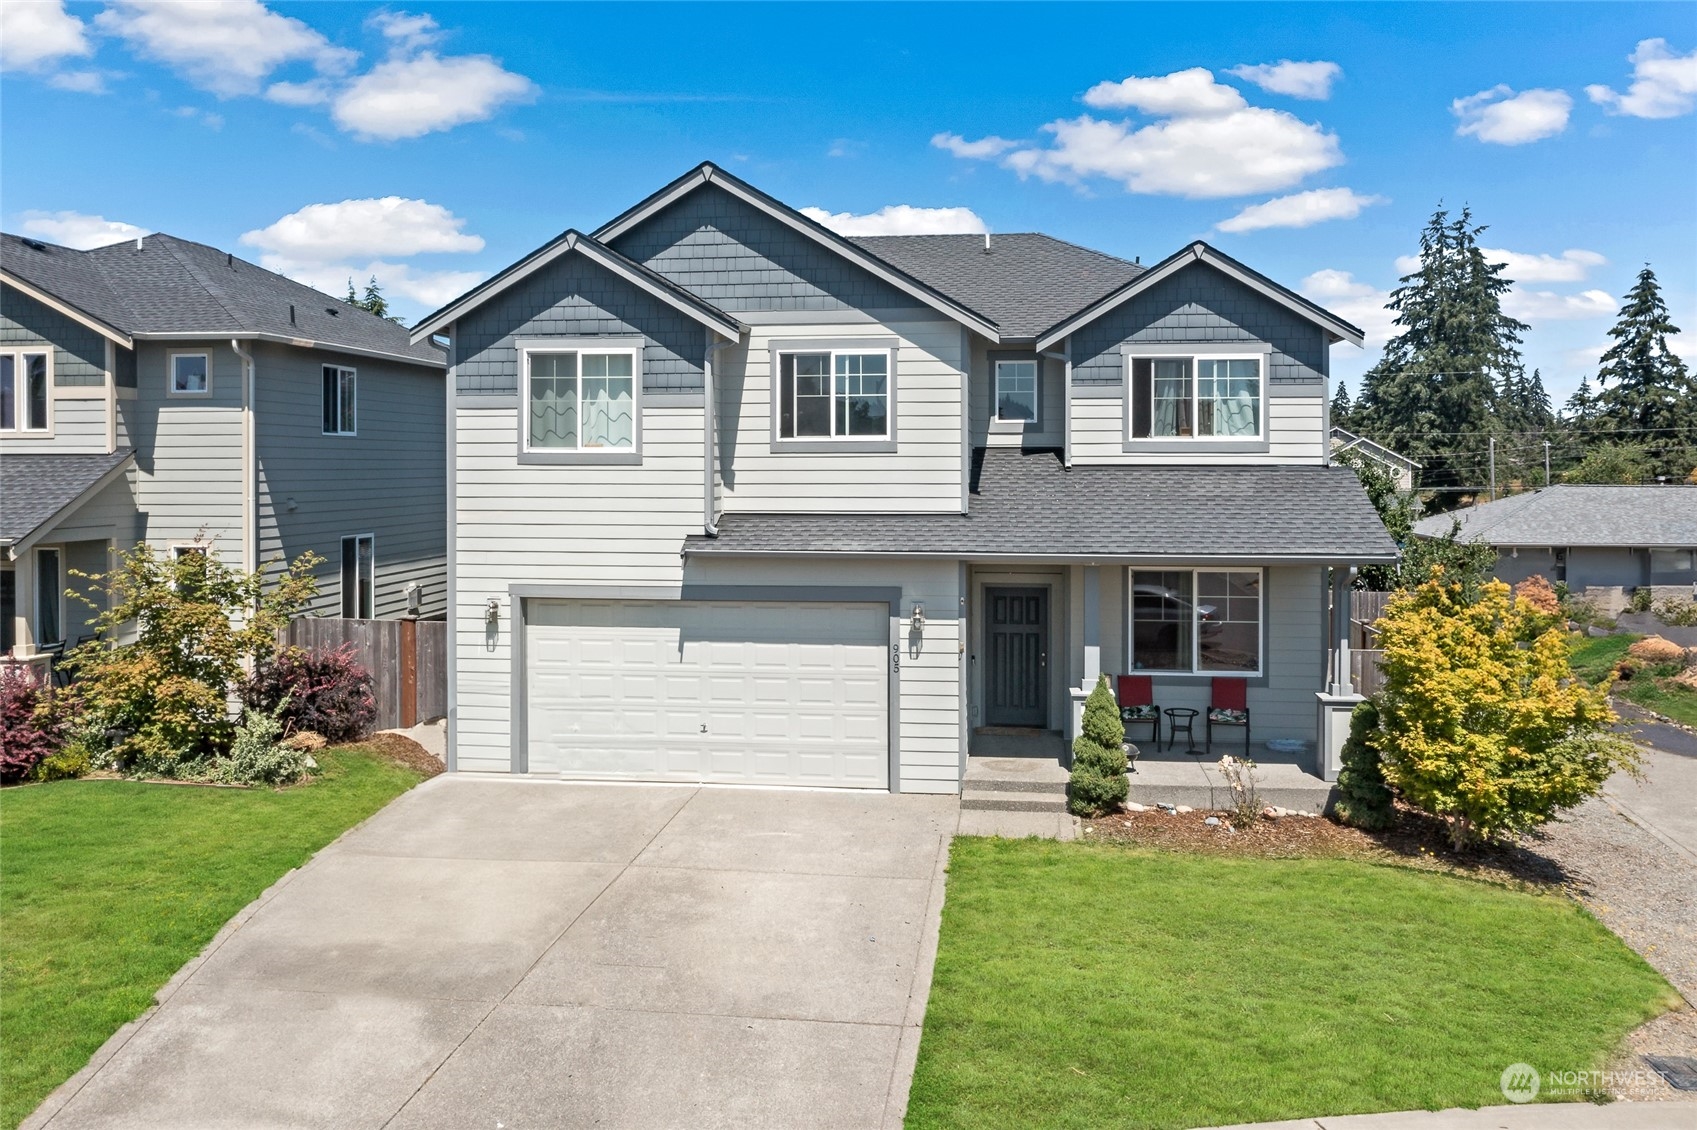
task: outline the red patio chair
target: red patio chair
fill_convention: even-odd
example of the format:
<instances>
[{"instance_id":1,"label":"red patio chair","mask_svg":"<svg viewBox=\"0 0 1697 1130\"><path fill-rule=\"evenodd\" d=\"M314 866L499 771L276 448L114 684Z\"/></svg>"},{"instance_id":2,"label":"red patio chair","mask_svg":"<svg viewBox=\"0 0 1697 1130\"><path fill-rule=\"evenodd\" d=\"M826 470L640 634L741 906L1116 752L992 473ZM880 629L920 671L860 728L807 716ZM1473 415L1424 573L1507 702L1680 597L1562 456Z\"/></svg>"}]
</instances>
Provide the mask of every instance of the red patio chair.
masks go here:
<instances>
[{"instance_id":1,"label":"red patio chair","mask_svg":"<svg viewBox=\"0 0 1697 1130\"><path fill-rule=\"evenodd\" d=\"M1210 756L1212 751L1212 732L1214 725L1243 726L1245 734L1244 756L1248 756L1251 749L1250 713L1247 703L1247 680L1239 678L1216 678L1212 679L1210 707L1207 712L1206 743Z\"/></svg>"},{"instance_id":2,"label":"red patio chair","mask_svg":"<svg viewBox=\"0 0 1697 1130\"><path fill-rule=\"evenodd\" d=\"M1122 723L1127 726L1143 723L1151 724L1153 728L1151 741L1157 748L1160 742L1161 716L1160 708L1154 703L1152 677L1145 675L1122 675L1117 678L1117 697Z\"/></svg>"}]
</instances>

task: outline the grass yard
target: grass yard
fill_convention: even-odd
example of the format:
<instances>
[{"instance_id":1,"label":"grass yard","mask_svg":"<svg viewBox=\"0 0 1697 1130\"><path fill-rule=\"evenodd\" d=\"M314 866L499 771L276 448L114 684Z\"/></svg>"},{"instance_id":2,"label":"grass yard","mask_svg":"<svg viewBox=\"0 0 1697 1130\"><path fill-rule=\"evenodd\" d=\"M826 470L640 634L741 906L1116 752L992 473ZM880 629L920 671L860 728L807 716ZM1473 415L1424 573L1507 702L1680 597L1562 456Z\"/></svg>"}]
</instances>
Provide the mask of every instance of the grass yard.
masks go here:
<instances>
[{"instance_id":1,"label":"grass yard","mask_svg":"<svg viewBox=\"0 0 1697 1130\"><path fill-rule=\"evenodd\" d=\"M911 1128L1068 1127L1178 1128L1358 1112L1501 1104L1500 1073L1520 1061L1544 1070L1598 1068L1628 1030L1673 1006L1678 999L1663 979L1588 914L1566 899L1404 868L1339 860L1255 859L1144 851L1110 845L962 838L953 843L940 947L906 1124Z\"/></svg>"},{"instance_id":2,"label":"grass yard","mask_svg":"<svg viewBox=\"0 0 1697 1130\"><path fill-rule=\"evenodd\" d=\"M15 1127L57 1085L76 1072L116 1029L148 1008L157 989L208 942L224 923L290 869L421 779L419 773L355 748L319 752L322 774L311 784L283 791L188 787L111 781L67 781L0 791L0 1031L0 1123Z\"/></svg>"},{"instance_id":3,"label":"grass yard","mask_svg":"<svg viewBox=\"0 0 1697 1130\"><path fill-rule=\"evenodd\" d=\"M1637 673L1631 680L1617 681L1612 692L1615 697L1634 703L1688 726L1697 726L1697 691L1673 682L1665 676L1647 670ZM1572 663L1576 674L1592 683L1599 682L1608 676L1633 642L1643 637L1630 633L1582 639L1575 646ZM1670 668L1665 674L1677 673Z\"/></svg>"}]
</instances>

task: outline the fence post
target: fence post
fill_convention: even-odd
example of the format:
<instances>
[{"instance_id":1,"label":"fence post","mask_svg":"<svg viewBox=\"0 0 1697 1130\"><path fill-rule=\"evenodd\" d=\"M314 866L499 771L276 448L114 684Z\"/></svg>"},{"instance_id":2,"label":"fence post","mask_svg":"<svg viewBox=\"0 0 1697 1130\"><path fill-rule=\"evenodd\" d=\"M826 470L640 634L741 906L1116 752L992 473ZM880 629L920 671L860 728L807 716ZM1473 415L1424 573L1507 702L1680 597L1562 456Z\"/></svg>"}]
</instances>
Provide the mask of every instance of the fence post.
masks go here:
<instances>
[{"instance_id":1,"label":"fence post","mask_svg":"<svg viewBox=\"0 0 1697 1130\"><path fill-rule=\"evenodd\" d=\"M401 676L400 728L410 728L417 724L417 620L408 616L400 620L400 640L399 653Z\"/></svg>"}]
</instances>

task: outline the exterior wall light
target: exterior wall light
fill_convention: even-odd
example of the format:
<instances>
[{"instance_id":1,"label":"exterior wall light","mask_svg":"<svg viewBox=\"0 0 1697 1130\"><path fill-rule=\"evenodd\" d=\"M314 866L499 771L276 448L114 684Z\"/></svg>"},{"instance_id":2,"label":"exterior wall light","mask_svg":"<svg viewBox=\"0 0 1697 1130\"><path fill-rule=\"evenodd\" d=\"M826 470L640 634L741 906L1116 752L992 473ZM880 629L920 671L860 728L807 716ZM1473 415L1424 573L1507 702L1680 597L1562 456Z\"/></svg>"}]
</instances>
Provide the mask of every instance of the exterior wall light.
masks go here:
<instances>
[{"instance_id":1,"label":"exterior wall light","mask_svg":"<svg viewBox=\"0 0 1697 1130\"><path fill-rule=\"evenodd\" d=\"M912 608L910 619L911 626L914 631L922 631L925 624L925 618L924 605L920 603L915 603Z\"/></svg>"},{"instance_id":2,"label":"exterior wall light","mask_svg":"<svg viewBox=\"0 0 1697 1130\"><path fill-rule=\"evenodd\" d=\"M494 597L487 599L484 616L486 625L493 627L498 626L500 619L500 600Z\"/></svg>"}]
</instances>

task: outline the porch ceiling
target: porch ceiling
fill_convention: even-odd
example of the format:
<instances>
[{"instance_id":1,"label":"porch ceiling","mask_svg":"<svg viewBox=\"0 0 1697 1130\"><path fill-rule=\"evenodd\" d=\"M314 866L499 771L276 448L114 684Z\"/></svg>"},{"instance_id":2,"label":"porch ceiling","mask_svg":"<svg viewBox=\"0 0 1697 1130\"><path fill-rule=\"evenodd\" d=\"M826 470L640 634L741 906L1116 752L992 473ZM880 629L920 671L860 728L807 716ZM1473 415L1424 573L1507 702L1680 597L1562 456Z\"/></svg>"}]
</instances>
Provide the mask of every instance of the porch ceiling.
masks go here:
<instances>
[{"instance_id":1,"label":"porch ceiling","mask_svg":"<svg viewBox=\"0 0 1697 1130\"><path fill-rule=\"evenodd\" d=\"M1067 471L1057 452L995 449L976 451L968 514L806 514L726 513L720 518L717 537L698 535L686 539L686 555L853 555L942 556L967 559L1292 562L1358 564L1394 561L1398 552L1352 470L1338 466L1177 466L1077 465Z\"/></svg>"}]
</instances>

